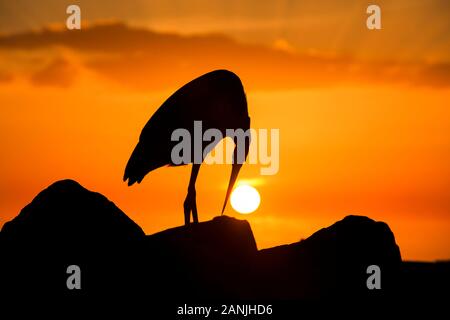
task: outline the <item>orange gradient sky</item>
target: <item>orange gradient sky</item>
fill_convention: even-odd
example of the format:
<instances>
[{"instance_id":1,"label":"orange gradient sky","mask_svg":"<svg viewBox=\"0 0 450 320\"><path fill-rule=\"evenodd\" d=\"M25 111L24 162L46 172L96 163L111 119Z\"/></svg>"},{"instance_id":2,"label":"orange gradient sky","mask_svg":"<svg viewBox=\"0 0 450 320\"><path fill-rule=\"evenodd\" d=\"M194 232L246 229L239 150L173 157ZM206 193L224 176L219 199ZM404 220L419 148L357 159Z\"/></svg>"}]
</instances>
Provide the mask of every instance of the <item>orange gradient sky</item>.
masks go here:
<instances>
[{"instance_id":1,"label":"orange gradient sky","mask_svg":"<svg viewBox=\"0 0 450 320\"><path fill-rule=\"evenodd\" d=\"M183 223L182 205L186 192L191 167L163 168L150 173L139 186L128 187L122 181L124 167L138 139L141 129L155 110L178 87L195 77L216 68L230 69L240 75L246 89L253 128L280 128L280 171L275 176L261 176L258 165L244 165L240 178L255 186L261 194L261 205L255 213L243 216L228 208L226 214L250 220L259 249L297 241L349 214L359 214L387 222L394 232L404 260L449 259L450 235L450 12L445 1L397 1L393 4L381 0L383 30L369 32L365 27L365 1L353 1L340 6L328 0L294 5L288 1L247 2L229 1L135 1L124 4L114 1L79 1L85 26L80 32L64 30L66 1L18 2L0 1L0 176L0 226L15 216L40 191L54 181L65 178L75 179L87 188L104 194L150 234ZM227 165L203 165L196 183L200 221L209 220L220 213L230 169Z\"/></svg>"}]
</instances>

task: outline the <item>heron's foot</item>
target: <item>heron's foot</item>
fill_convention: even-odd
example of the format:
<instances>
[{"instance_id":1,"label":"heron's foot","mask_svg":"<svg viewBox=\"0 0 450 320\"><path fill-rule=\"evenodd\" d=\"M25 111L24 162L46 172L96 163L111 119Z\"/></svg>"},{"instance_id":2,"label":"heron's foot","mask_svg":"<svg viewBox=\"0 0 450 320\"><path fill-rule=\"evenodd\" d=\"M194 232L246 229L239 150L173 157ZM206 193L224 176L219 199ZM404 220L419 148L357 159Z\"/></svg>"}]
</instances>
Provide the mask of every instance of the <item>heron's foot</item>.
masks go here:
<instances>
[{"instance_id":1,"label":"heron's foot","mask_svg":"<svg viewBox=\"0 0 450 320\"><path fill-rule=\"evenodd\" d=\"M184 204L185 225L185 226L189 226L190 224L190 219L191 213L192 211L193 221L194 223L198 223L198 218L196 200L196 193L195 189L189 189Z\"/></svg>"}]
</instances>

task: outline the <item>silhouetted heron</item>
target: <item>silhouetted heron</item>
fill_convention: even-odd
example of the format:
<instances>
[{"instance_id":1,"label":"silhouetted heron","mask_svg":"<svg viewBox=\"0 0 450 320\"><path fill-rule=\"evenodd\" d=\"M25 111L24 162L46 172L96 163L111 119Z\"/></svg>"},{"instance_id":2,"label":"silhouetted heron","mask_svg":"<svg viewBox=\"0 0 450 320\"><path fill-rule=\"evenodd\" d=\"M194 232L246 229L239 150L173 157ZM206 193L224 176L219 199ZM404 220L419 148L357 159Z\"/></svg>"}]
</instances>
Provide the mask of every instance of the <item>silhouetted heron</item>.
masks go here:
<instances>
[{"instance_id":1,"label":"silhouetted heron","mask_svg":"<svg viewBox=\"0 0 450 320\"><path fill-rule=\"evenodd\" d=\"M188 130L192 138L194 134L194 121L202 121L202 128L206 130L212 128L218 129L224 138L231 137L227 129L242 130L246 132L250 126L250 120L248 113L246 96L241 81L237 75L227 70L217 70L198 77L182 87L167 99L153 115L143 129L138 142L126 166L124 177L124 181L128 180L128 186L138 183L151 171L166 165L172 166L181 164L174 163L171 156L173 147L179 142L171 140L173 131L181 128ZM209 150L202 154L199 162L194 160L194 147L192 142L191 159L188 163L193 163L187 194L184 204L185 224L190 224L190 213L192 213L194 223L198 222L195 184L200 166L207 154L212 149L211 142L202 141L202 152L207 145ZM235 148L233 154L233 161L231 174L222 211L222 215L225 208L243 162L247 156L249 148L250 138L245 141L243 161L237 161L238 141L234 135Z\"/></svg>"}]
</instances>

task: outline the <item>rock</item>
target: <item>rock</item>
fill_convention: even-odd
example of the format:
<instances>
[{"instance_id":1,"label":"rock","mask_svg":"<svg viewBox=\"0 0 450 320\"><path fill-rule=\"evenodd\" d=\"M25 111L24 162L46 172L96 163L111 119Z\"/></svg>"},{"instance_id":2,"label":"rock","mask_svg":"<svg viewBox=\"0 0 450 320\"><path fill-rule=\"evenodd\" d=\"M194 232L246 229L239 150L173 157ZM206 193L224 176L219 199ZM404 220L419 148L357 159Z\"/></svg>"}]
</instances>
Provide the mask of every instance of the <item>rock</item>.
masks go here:
<instances>
[{"instance_id":1,"label":"rock","mask_svg":"<svg viewBox=\"0 0 450 320\"><path fill-rule=\"evenodd\" d=\"M146 236L141 228L130 219L117 207L101 194L89 191L73 180L62 180L53 184L39 194L11 221L5 224L0 233L0 253L3 261L0 267L0 282L4 291L0 295L16 293L20 298L27 294L31 296L60 296L77 294L68 290L66 286L67 274L66 270L71 265L79 266L83 274L82 293L98 295L104 292L117 292L139 287L138 277L142 274L141 245Z\"/></svg>"},{"instance_id":2,"label":"rock","mask_svg":"<svg viewBox=\"0 0 450 320\"><path fill-rule=\"evenodd\" d=\"M170 248L180 253L185 253L190 256L191 254L208 255L217 255L218 253L236 259L242 259L251 256L255 256L257 252L257 246L250 226L248 222L244 220L240 220L226 216L219 216L210 221L202 222L198 224L192 224L188 227L183 226L166 230L147 237L149 242L156 246L172 247Z\"/></svg>"},{"instance_id":3,"label":"rock","mask_svg":"<svg viewBox=\"0 0 450 320\"><path fill-rule=\"evenodd\" d=\"M124 241L145 237L143 230L114 204L101 194L89 191L73 180L63 180L54 183L35 197L32 202L22 209L19 215L3 226L1 233L4 240L20 242L25 242L31 245L45 243L50 246L54 245L58 246L63 243L67 246L74 246L78 247L85 246L89 248L97 243L107 243L111 241Z\"/></svg>"},{"instance_id":4,"label":"rock","mask_svg":"<svg viewBox=\"0 0 450 320\"><path fill-rule=\"evenodd\" d=\"M258 253L256 243L250 226L247 221L224 216L215 218L211 221L170 229L147 237L146 251L152 257L149 269L154 268L159 277L151 281L154 285L162 279L159 287L170 297L177 296L181 298L186 297L205 299L205 297L219 299L250 298L253 290L253 264Z\"/></svg>"},{"instance_id":5,"label":"rock","mask_svg":"<svg viewBox=\"0 0 450 320\"><path fill-rule=\"evenodd\" d=\"M266 293L274 298L289 299L311 299L354 296L359 298L370 295L393 293L401 264L401 256L393 234L387 225L362 216L349 216L327 228L322 229L308 238L297 243L277 247L260 251L259 264L264 267L261 277L265 277L270 289ZM375 290L368 290L366 283L368 276L366 268L371 265L378 265L381 269L383 291Z\"/></svg>"},{"instance_id":6,"label":"rock","mask_svg":"<svg viewBox=\"0 0 450 320\"><path fill-rule=\"evenodd\" d=\"M327 228L320 230L307 239L296 243L258 251L250 225L247 221L224 216L217 217L210 221L166 230L153 235L145 236L141 228L104 196L87 190L73 180L64 180L55 183L43 191L12 220L5 225L0 233L0 279L2 296L15 292L21 297L26 293L42 296L46 293L55 296L72 296L77 294L91 297L142 298L146 301L230 301L281 300L300 301L311 300L386 297L395 292L401 260L399 249L391 231L385 223L374 221L366 217L349 216ZM66 286L67 275L66 270L69 265L78 265L82 273L82 290L78 292L69 291ZM366 281L369 276L366 271L371 264L381 267L381 280L382 290L367 290Z\"/></svg>"}]
</instances>

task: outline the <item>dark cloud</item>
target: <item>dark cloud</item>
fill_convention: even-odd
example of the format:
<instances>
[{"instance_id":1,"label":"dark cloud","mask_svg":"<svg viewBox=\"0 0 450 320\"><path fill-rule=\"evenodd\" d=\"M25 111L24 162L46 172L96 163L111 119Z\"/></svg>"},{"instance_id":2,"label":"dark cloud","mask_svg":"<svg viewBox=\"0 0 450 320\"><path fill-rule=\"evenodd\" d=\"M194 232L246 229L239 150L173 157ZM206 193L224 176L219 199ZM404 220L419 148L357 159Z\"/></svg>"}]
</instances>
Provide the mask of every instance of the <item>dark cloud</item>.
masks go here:
<instances>
[{"instance_id":1,"label":"dark cloud","mask_svg":"<svg viewBox=\"0 0 450 320\"><path fill-rule=\"evenodd\" d=\"M49 64L42 69L32 75L31 80L33 84L38 85L46 86L67 87L73 83L76 72L75 68L67 61L58 57Z\"/></svg>"},{"instance_id":2,"label":"dark cloud","mask_svg":"<svg viewBox=\"0 0 450 320\"><path fill-rule=\"evenodd\" d=\"M420 79L425 79L426 83L430 86L448 86L450 83L450 64L444 64L440 63L438 64L428 65L421 69L420 73L416 80L421 83Z\"/></svg>"},{"instance_id":3,"label":"dark cloud","mask_svg":"<svg viewBox=\"0 0 450 320\"><path fill-rule=\"evenodd\" d=\"M335 57L294 53L275 49L269 46L245 44L219 34L188 36L155 32L144 29L131 28L119 23L98 25L78 31L46 29L39 32L31 32L0 37L0 49L18 49L29 50L60 46L72 49L76 53L83 53L83 65L87 68L110 80L138 89L159 89L176 86L173 79L182 83L202 73L219 68L231 69L243 78L248 88L269 89L280 89L341 84L362 84L366 83L403 84L433 86L448 86L450 82L450 64L431 65L419 62L415 63L408 63L392 61L379 62L363 62L351 57ZM60 61L56 61L33 76L33 82L39 84L68 85L72 80L70 66Z\"/></svg>"}]
</instances>

